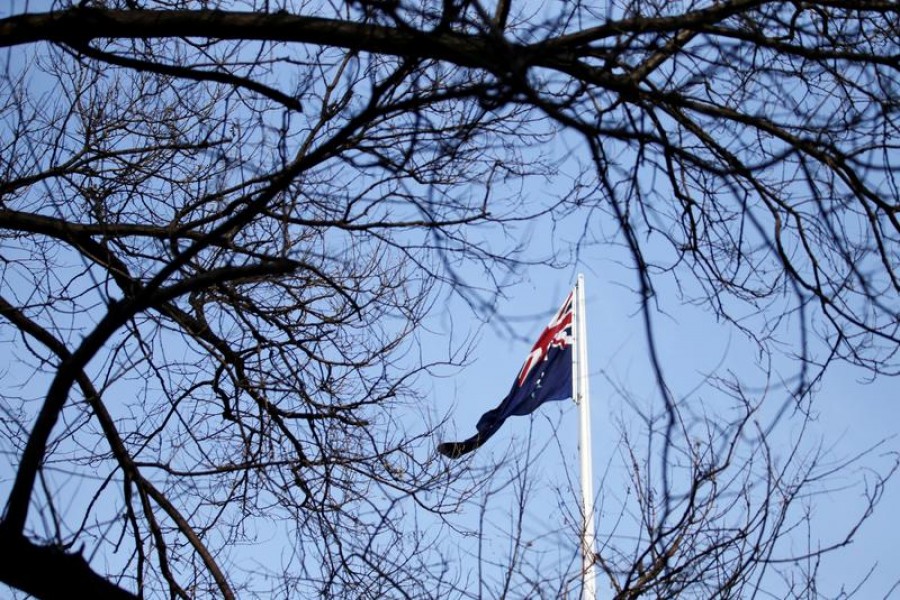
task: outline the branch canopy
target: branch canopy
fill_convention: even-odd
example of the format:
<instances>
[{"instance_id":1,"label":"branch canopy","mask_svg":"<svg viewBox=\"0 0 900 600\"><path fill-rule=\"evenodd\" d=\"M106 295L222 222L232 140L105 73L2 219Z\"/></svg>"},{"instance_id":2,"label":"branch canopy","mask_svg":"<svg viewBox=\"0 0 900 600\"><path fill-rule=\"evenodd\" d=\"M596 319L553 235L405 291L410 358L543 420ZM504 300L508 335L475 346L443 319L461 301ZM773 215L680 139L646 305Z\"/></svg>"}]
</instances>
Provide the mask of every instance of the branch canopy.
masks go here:
<instances>
[{"instance_id":1,"label":"branch canopy","mask_svg":"<svg viewBox=\"0 0 900 600\"><path fill-rule=\"evenodd\" d=\"M2 535L25 555L71 565L73 579L105 579L142 597L323 597L467 597L469 576L447 577L449 520L477 493L494 494L491 472L447 462L483 440L436 447L444 403L421 391L436 375L469 363L476 343L464 317L496 316L501 298L537 269L588 266L633 292L657 403L636 419L647 431L649 458L624 439L628 493L622 509L642 530L608 534L611 564L602 566L620 598L740 595L739 582L759 581L789 528L796 489L781 490L789 471L805 484L825 475L818 465L780 464L769 430L750 431L768 410L773 387L785 390L774 421L808 401L830 364L844 362L873 377L900 374L900 18L896 1L643 0L610 1L312 0L232 3L148 0L61 1L52 12L15 14L0 20L0 253L0 345L14 366L1 380L0 453L10 464ZM750 348L733 374L713 373L704 382L728 408L697 408L676 396L659 349L657 314L692 306ZM532 597L536 588L564 596L566 582L546 587L546 573L495 594ZM269 543L285 563L267 570L243 549ZM35 582L17 579L14 559L0 579L39 595ZM765 373L762 386L747 384L741 368ZM491 325L519 333L501 314ZM785 491L762 499L755 490Z\"/></svg>"}]
</instances>

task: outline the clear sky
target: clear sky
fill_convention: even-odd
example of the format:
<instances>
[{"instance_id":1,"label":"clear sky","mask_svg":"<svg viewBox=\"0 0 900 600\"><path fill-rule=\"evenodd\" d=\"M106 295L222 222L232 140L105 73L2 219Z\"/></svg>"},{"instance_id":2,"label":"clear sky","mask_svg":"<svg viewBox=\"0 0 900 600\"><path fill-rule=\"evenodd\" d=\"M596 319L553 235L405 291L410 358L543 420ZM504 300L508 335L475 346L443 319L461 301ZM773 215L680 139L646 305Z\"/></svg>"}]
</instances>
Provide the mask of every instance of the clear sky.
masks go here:
<instances>
[{"instance_id":1,"label":"clear sky","mask_svg":"<svg viewBox=\"0 0 900 600\"><path fill-rule=\"evenodd\" d=\"M583 252L577 267L562 270L534 269L496 306L499 313L519 324L517 340L489 325L482 327L471 365L455 377L433 382L437 406L453 406L451 424L462 438L472 434L479 415L502 400L537 335L570 288L578 271L586 274L587 302L593 418L595 481L600 539L615 528L622 502L628 504L621 427L640 429L634 411L629 408L626 395L645 407L661 407L661 400L648 363L641 318L637 311L637 296L626 288L633 284L633 273L605 254L603 247ZM812 535L824 547L839 541L866 506L861 500L875 478L871 470L885 470L891 463L890 453L899 451L900 408L896 402L896 379L884 377L873 382L863 381L867 374L837 363L817 388L811 405L813 417L805 435L805 448L822 447L823 462L837 464L885 440L872 454L845 468L823 486L811 485L810 490L825 491L808 499L813 525ZM496 436L471 459L474 465L489 464L493 454L522 453L533 422L532 445L546 449L535 461L530 532L536 539L549 534L555 544L565 543L566 536L551 535L572 526L564 510L557 510L559 496L568 502L567 511L577 511L577 453L577 409L570 401L543 405L533 417L511 417ZM723 326L701 308L680 305L661 288L659 302L664 312L656 313L658 347L669 384L674 393L711 408L710 418L716 420L717 391L704 384L706 374L738 373L750 383L761 378L752 347L742 335ZM875 513L858 531L851 546L832 553L822 562L820 591L826 598L857 586L872 566L877 565L858 598L900 597L900 590L894 589L900 574L894 551L900 528L895 511L900 504L900 481L890 481ZM802 420L790 410L773 435L773 453L787 455ZM765 402L780 407L787 394L775 381ZM497 507L516 505L515 491L509 489L505 498L496 498ZM806 531L797 533L796 548L806 543ZM496 544L502 547L503 527L498 525ZM787 373L792 364L785 359L778 368ZM454 317L455 328L465 327L466 322ZM600 598L610 589L601 580ZM775 556L784 556L790 545L785 545Z\"/></svg>"},{"instance_id":2,"label":"clear sky","mask_svg":"<svg viewBox=\"0 0 900 600\"><path fill-rule=\"evenodd\" d=\"M559 253L569 264L561 269L522 266L494 307L496 314L475 314L446 289L427 325L426 346L441 351L451 333L455 341L474 336L469 366L419 381L427 410L437 418L450 416L440 441L469 437L482 413L496 406L509 389L534 340L573 285L577 273L585 273L593 417L594 481L598 510L598 538L628 548L633 530L623 523L635 511L628 476L630 466L623 433L631 435L640 459L659 460L659 446L646 447L636 409L659 413L663 402L651 369L633 271L622 248L600 241L595 232L610 225L601 215L578 213L553 226L547 221L511 230L526 247L526 256L539 259ZM875 449L840 469L825 481L810 484L815 494L797 503L811 510L812 534L799 529L773 556L780 557L807 544L827 546L840 540L863 509L865 494L873 492L872 482L891 465L891 453L900 452L900 414L896 378L884 377L868 382L867 373L836 363L817 387L808 408L811 417L801 444L804 450L819 449L824 470ZM659 277L654 315L657 349L673 396L714 422L727 418L726 402L709 377L732 375L765 401L759 420L768 424L789 399L789 380L798 364L790 359L798 341L795 321L785 320L782 341L770 370L752 342L742 333L718 320L706 308L680 301L672 278ZM472 469L489 468L500 455L531 456L523 531L525 560L552 568L576 569L577 489L577 409L569 401L543 405L532 417L512 417L489 443L467 459ZM841 587L853 588L877 565L857 598L900 598L900 565L895 552L900 533L900 479L890 481L873 516L855 534L853 544L826 557L820 571L824 597L838 596ZM519 489L510 485L491 497L484 543L494 557L509 553L509 539L517 527L514 508L519 502ZM789 407L771 437L775 460L785 460L800 432L801 416ZM472 538L445 539L460 546L461 570L476 568ZM521 192L539 197L558 193L558 183L533 182ZM482 511L477 499L454 519L475 528ZM577 148L577 144L560 136L555 151L560 157ZM11 356L0 357L0 371L5 377L15 366ZM478 286L483 275L474 270L463 272L470 284ZM486 578L499 579L501 567L486 567ZM495 232L487 238L499 246L509 241ZM577 158L560 169L578 172ZM600 580L600 598L608 597L608 585ZM260 537L279 536L260 527ZM276 545L271 560L278 562ZM26 5L18 1L12 11ZM751 435L742 442L753 445Z\"/></svg>"}]
</instances>

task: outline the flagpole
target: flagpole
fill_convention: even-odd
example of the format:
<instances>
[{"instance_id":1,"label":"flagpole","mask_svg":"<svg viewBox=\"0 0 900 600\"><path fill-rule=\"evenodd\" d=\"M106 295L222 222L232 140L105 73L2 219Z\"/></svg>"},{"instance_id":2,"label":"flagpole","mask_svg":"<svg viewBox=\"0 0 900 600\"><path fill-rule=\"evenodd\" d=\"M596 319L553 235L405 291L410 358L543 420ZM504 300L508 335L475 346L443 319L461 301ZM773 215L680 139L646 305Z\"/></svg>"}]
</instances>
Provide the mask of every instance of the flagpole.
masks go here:
<instances>
[{"instance_id":1,"label":"flagpole","mask_svg":"<svg viewBox=\"0 0 900 600\"><path fill-rule=\"evenodd\" d=\"M595 541L593 480L590 406L585 309L584 276L580 273L577 278L574 310L575 332L575 351L573 355L573 397L579 408L580 421L579 438L583 522L581 542L582 566L582 591L581 600L596 600L596 578L594 562Z\"/></svg>"}]
</instances>

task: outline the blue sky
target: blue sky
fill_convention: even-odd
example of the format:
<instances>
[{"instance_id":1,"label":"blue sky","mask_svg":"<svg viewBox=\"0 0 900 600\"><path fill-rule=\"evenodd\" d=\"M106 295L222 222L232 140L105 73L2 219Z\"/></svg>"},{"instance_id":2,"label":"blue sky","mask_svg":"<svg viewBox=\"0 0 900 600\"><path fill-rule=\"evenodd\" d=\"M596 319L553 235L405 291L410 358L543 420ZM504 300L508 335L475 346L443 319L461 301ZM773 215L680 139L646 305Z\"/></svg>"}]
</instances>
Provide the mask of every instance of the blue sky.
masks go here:
<instances>
[{"instance_id":1,"label":"blue sky","mask_svg":"<svg viewBox=\"0 0 900 600\"><path fill-rule=\"evenodd\" d=\"M598 500L598 534L601 540L613 531L612 541L627 546L628 527L615 525L633 506L628 490L628 466L622 436L624 431L641 440L641 427L632 405L651 412L661 410L661 396L651 371L635 285L636 277L622 248L605 242L611 224L600 215L578 213L553 226L545 221L513 230L512 242L524 244L527 256L539 259L558 254L567 265L563 268L521 267L494 306L497 315L475 314L446 289L428 323L431 333L424 336L427 351L443 352L451 332L457 342L472 336L474 341L469 366L419 381L428 411L436 418L450 416L444 435L460 439L471 435L480 414L496 405L507 392L532 343L582 271L586 276L594 441L595 489ZM867 373L836 363L817 387L809 408L812 418L803 438L804 449L820 448L826 464L839 464L875 446L873 452L846 466L809 499L814 537L827 546L839 538L858 515L867 484L890 464L890 453L899 451L900 408L896 404L896 378L883 377L867 382ZM707 383L710 375L730 374L766 399L760 420L771 419L789 399L790 379L797 366L789 357L798 342L796 322L788 319L779 333L783 341L770 366L744 334L718 320L706 308L679 301L672 278L657 278L656 343L672 394L699 411L702 407L713 421L721 417L722 395ZM532 453L524 535L533 542L528 559L546 561L548 569L577 565L574 537L577 490L577 411L570 401L543 406L533 417L512 417L489 443L469 459L472 468L489 467L498 456ZM821 573L825 594L837 594L841 585L855 586L875 563L879 565L866 583L862 598L900 597L894 587L900 576L894 557L900 524L893 511L900 503L900 482L891 480L875 514L861 527L852 545L826 558ZM516 487L505 488L490 499L490 525L483 543L499 556L509 551L509 537L515 528ZM560 179L571 183L578 171L577 155L561 166L561 178L548 183L531 179L520 193L541 197L555 197ZM787 454L800 431L800 418L789 409L773 437L773 454ZM461 569L475 569L471 538L460 538ZM580 145L560 135L551 151L559 158L580 150ZM475 501L456 518L468 526L475 526L481 510ZM0 365L8 384L16 365L8 354ZM511 241L495 231L485 234L485 242L502 246ZM479 287L485 274L466 270L467 282ZM801 530L795 541L798 548L808 541ZM260 538L278 537L261 525ZM658 445L647 450L652 460L658 460ZM601 582L601 595L609 589Z\"/></svg>"},{"instance_id":2,"label":"blue sky","mask_svg":"<svg viewBox=\"0 0 900 600\"><path fill-rule=\"evenodd\" d=\"M593 419L595 486L598 503L598 535L609 533L623 501L624 472L619 423L637 428L634 412L628 409L624 391L645 407L660 406L660 396L651 375L636 295L627 290L632 273L598 253L582 257L578 266L560 271L538 269L526 273L523 282L498 304L497 312L521 322L520 333L535 339L579 272L586 272ZM886 469L891 463L890 453L900 450L897 437L898 409L895 399L895 380L887 377L868 382L863 371L837 364L818 386L811 406L813 418L805 437L805 447L822 446L825 460L838 463L868 449L883 439L884 443L829 482L826 492L811 499L813 534L826 546L839 540L864 508L861 499L873 477L869 469ZM563 510L546 511L564 497L569 511L577 510L577 490L569 486L577 480L577 409L570 401L545 405L531 417L511 417L496 436L472 457L473 464L486 464L503 452L521 453L533 423L532 443L547 448L535 461L535 487L532 532L535 538L572 526ZM715 322L702 308L682 306L660 293L665 314L657 313L658 343L668 381L675 392L715 408L716 392L704 386L705 375L731 371L743 374L748 384L764 375L753 365L754 349L742 336ZM437 406L451 406L451 425L462 438L471 434L480 414L503 399L532 342L508 337L483 326L470 366L455 377L433 382ZM852 545L826 557L820 570L823 595L837 594L841 586L855 587L877 563L864 588L863 598L895 597L900 572L892 558L900 524L893 511L900 501L900 484L891 480L874 515L859 530ZM799 418L789 410L775 436L774 451L787 453L799 427ZM776 383L768 394L768 403L778 407L787 395ZM781 370L791 369L790 361L782 361ZM600 598L608 589L601 580Z\"/></svg>"}]
</instances>

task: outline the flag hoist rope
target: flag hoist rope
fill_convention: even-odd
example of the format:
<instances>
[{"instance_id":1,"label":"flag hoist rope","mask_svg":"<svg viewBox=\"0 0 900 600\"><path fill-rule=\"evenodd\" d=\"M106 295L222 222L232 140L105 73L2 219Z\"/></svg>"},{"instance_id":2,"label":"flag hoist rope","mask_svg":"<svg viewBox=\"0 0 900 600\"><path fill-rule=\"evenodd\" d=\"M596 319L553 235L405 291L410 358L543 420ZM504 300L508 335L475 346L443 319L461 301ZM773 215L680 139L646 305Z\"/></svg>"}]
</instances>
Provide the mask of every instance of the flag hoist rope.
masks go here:
<instances>
[{"instance_id":1,"label":"flag hoist rope","mask_svg":"<svg viewBox=\"0 0 900 600\"><path fill-rule=\"evenodd\" d=\"M579 408L579 440L583 521L581 541L582 565L582 589L581 600L596 600L596 579L594 554L595 550L594 508L591 427L585 309L584 276L579 274L577 279L574 308L574 320L573 385L573 397Z\"/></svg>"}]
</instances>

